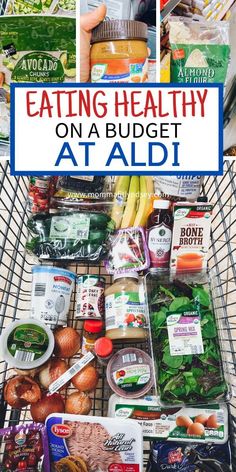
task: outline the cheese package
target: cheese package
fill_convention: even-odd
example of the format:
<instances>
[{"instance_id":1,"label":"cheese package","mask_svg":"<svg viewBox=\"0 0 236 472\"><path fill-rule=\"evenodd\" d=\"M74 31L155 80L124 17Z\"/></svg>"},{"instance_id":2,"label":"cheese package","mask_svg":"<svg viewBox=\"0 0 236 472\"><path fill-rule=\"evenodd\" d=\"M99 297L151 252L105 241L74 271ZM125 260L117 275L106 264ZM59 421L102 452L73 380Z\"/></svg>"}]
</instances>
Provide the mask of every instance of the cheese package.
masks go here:
<instances>
[{"instance_id":1,"label":"cheese package","mask_svg":"<svg viewBox=\"0 0 236 472\"><path fill-rule=\"evenodd\" d=\"M55 414L49 415L46 421L47 432L48 436L51 460L51 471L58 472L76 470L72 467L75 463L81 472L116 472L120 471L125 472L141 472L143 465L143 456L142 427L133 420L124 421L121 419L115 419L91 416L87 417L78 415L60 414Z\"/></svg>"},{"instance_id":2,"label":"cheese package","mask_svg":"<svg viewBox=\"0 0 236 472\"><path fill-rule=\"evenodd\" d=\"M171 269L179 271L183 270L200 271L207 268L208 252L210 241L211 220L213 205L209 203L200 203L181 202L173 204L174 219L171 256Z\"/></svg>"}]
</instances>

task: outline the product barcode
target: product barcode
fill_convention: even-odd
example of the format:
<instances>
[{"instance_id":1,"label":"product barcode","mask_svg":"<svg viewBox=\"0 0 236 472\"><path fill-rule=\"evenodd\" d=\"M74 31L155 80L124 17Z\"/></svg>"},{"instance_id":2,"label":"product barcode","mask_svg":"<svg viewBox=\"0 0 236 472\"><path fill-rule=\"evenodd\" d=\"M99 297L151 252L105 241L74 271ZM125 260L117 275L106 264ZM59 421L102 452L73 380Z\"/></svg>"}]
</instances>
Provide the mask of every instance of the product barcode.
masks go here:
<instances>
[{"instance_id":1,"label":"product barcode","mask_svg":"<svg viewBox=\"0 0 236 472\"><path fill-rule=\"evenodd\" d=\"M125 354L127 355L123 355L122 358L123 362L126 363L131 362L135 362L137 358L136 359L136 354Z\"/></svg>"},{"instance_id":2,"label":"product barcode","mask_svg":"<svg viewBox=\"0 0 236 472\"><path fill-rule=\"evenodd\" d=\"M88 352L83 358L78 360L77 363L72 366L63 374L55 381L49 386L49 391L51 394L56 392L57 391L85 366L94 359L95 356L94 356L92 352Z\"/></svg>"},{"instance_id":3,"label":"product barcode","mask_svg":"<svg viewBox=\"0 0 236 472\"><path fill-rule=\"evenodd\" d=\"M204 352L201 347L202 346L191 346L191 354L194 355L198 355L204 353Z\"/></svg>"},{"instance_id":4,"label":"product barcode","mask_svg":"<svg viewBox=\"0 0 236 472\"><path fill-rule=\"evenodd\" d=\"M114 317L110 317L106 319L106 328L111 327L111 326L114 327L116 322L115 315Z\"/></svg>"},{"instance_id":5,"label":"product barcode","mask_svg":"<svg viewBox=\"0 0 236 472\"><path fill-rule=\"evenodd\" d=\"M46 283L36 283L35 286L34 295L37 296L45 296L46 290Z\"/></svg>"},{"instance_id":6,"label":"product barcode","mask_svg":"<svg viewBox=\"0 0 236 472\"><path fill-rule=\"evenodd\" d=\"M31 352L17 350L16 349L14 357L17 361L24 362L30 362L34 360L35 353Z\"/></svg>"}]
</instances>

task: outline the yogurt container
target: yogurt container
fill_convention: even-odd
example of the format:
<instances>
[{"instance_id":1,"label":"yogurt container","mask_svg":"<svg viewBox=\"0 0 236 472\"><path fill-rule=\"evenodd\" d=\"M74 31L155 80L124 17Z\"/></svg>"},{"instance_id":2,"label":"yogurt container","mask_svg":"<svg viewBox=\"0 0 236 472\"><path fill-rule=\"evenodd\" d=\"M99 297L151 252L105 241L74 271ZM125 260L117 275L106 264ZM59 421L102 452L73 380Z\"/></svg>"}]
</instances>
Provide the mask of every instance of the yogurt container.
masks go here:
<instances>
[{"instance_id":1,"label":"yogurt container","mask_svg":"<svg viewBox=\"0 0 236 472\"><path fill-rule=\"evenodd\" d=\"M32 282L31 310L32 317L51 325L67 325L67 316L69 311L71 295L74 288L76 278L76 274L67 270L56 267L39 265L32 268L33 279Z\"/></svg>"},{"instance_id":2,"label":"yogurt container","mask_svg":"<svg viewBox=\"0 0 236 472\"><path fill-rule=\"evenodd\" d=\"M28 370L36 368L44 364L51 357L54 347L54 337L52 332L48 326L40 321L30 318L26 318L26 319L14 321L4 330L0 340L1 354L2 358L8 362L10 366L15 368Z\"/></svg>"}]
</instances>

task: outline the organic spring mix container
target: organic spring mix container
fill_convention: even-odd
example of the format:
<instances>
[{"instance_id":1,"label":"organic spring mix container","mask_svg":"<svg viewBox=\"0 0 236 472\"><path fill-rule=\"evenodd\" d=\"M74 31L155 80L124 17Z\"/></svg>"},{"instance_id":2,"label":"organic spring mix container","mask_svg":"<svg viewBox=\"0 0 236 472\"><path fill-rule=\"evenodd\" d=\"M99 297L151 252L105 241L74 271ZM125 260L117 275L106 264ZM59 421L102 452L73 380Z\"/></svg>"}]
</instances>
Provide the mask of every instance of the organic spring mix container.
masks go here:
<instances>
[{"instance_id":1,"label":"organic spring mix container","mask_svg":"<svg viewBox=\"0 0 236 472\"><path fill-rule=\"evenodd\" d=\"M114 20L110 21L105 21L93 30L91 44L92 42L91 55L91 82L106 82L110 83L117 82L132 82L137 83L146 82L148 78L148 57L147 40L148 32L146 24L141 22L130 20Z\"/></svg>"}]
</instances>

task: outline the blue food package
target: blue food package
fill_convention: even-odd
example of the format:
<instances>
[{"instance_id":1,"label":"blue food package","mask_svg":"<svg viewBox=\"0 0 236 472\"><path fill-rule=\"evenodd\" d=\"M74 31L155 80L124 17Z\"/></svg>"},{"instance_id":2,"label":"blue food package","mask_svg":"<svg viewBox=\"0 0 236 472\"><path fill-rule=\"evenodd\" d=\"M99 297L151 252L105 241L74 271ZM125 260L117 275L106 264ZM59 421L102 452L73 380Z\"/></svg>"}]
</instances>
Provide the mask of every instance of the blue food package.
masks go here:
<instances>
[{"instance_id":1,"label":"blue food package","mask_svg":"<svg viewBox=\"0 0 236 472\"><path fill-rule=\"evenodd\" d=\"M204 444L191 444L176 442L156 441L153 444L146 472L178 471L185 472L228 472L232 471L231 466L231 455L229 441L222 445Z\"/></svg>"}]
</instances>

